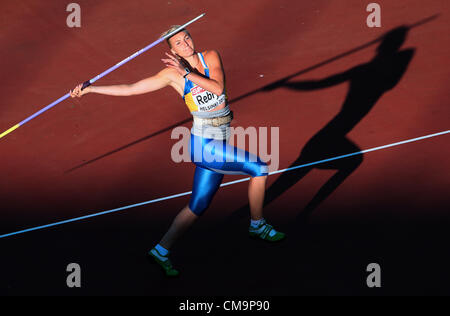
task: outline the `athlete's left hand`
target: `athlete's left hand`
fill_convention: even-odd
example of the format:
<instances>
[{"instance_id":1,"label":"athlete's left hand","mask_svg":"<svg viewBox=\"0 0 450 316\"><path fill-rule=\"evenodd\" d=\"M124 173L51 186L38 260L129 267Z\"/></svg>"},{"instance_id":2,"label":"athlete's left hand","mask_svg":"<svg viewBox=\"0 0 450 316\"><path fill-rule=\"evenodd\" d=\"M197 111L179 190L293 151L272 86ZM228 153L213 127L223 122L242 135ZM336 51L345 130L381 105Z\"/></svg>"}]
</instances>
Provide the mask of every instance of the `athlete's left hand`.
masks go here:
<instances>
[{"instance_id":1,"label":"athlete's left hand","mask_svg":"<svg viewBox=\"0 0 450 316\"><path fill-rule=\"evenodd\" d=\"M180 75L184 76L186 73L185 67L191 70L191 68L188 62L181 57L177 55L176 56L176 57L166 52L165 54L170 58L168 59L161 59L165 64L167 67L175 69Z\"/></svg>"}]
</instances>

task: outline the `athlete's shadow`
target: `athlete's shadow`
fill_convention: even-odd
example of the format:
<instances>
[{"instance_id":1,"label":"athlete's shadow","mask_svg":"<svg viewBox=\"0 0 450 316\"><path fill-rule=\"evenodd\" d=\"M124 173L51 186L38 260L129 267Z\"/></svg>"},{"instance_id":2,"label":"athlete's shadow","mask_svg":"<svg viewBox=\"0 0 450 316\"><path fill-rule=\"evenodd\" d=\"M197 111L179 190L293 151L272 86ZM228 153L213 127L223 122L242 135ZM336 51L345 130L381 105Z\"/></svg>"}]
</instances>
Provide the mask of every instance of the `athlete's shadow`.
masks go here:
<instances>
[{"instance_id":1,"label":"athlete's shadow","mask_svg":"<svg viewBox=\"0 0 450 316\"><path fill-rule=\"evenodd\" d=\"M405 27L399 27L386 34L377 49L376 55L370 62L357 66L346 71L321 80L287 82L289 81L280 81L264 87L263 91L270 91L277 88L285 88L302 91L309 91L327 88L348 81L350 85L348 94L339 113L307 142L297 159L292 163L290 167L302 165L360 151L361 149L346 136L369 112L384 93L394 88L401 79L414 55L415 49L399 50L406 38L409 28ZM335 174L326 182L298 215L297 220L306 223L313 210L330 195L360 166L363 160L363 155L359 154L347 158L330 161L284 172L266 191L265 206L277 198L294 185L314 168L336 170ZM230 220L248 217L249 207L247 205L235 211L230 217Z\"/></svg>"},{"instance_id":2,"label":"athlete's shadow","mask_svg":"<svg viewBox=\"0 0 450 316\"><path fill-rule=\"evenodd\" d=\"M347 57L352 54L368 47L381 41L389 36L385 35L369 42L326 60L290 75L287 77L268 86L262 88L258 88L252 91L246 93L229 101L230 105L238 102L255 94L275 88L281 87L290 79L306 73L313 70L326 65L341 58ZM173 129L175 127L192 121L192 117L190 117L158 131L151 133L151 134L109 152L78 165L64 172L69 173L105 158L147 140ZM436 14L413 24L408 27L402 27L407 31L415 27L419 26L435 19L440 15Z\"/></svg>"}]
</instances>

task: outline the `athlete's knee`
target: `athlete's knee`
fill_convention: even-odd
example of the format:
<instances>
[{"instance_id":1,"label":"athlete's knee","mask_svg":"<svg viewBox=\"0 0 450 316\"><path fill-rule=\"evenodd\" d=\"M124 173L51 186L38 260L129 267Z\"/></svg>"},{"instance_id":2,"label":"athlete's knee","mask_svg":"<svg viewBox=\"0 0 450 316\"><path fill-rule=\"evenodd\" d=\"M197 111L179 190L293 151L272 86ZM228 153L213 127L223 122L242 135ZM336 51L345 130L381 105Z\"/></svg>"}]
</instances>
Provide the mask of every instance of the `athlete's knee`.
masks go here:
<instances>
[{"instance_id":1,"label":"athlete's knee","mask_svg":"<svg viewBox=\"0 0 450 316\"><path fill-rule=\"evenodd\" d=\"M258 157L257 161L252 163L251 164L250 173L251 177L267 177L268 173L268 165L264 162Z\"/></svg>"},{"instance_id":2,"label":"athlete's knee","mask_svg":"<svg viewBox=\"0 0 450 316\"><path fill-rule=\"evenodd\" d=\"M194 212L190 206L190 203L183 209L187 211L186 212L190 214L190 216L194 216L196 218L200 216L195 212Z\"/></svg>"},{"instance_id":3,"label":"athlete's knee","mask_svg":"<svg viewBox=\"0 0 450 316\"><path fill-rule=\"evenodd\" d=\"M268 176L267 174L263 175L265 174L260 174L262 175L251 176L251 179L255 179L259 181L266 181Z\"/></svg>"},{"instance_id":4,"label":"athlete's knee","mask_svg":"<svg viewBox=\"0 0 450 316\"><path fill-rule=\"evenodd\" d=\"M206 211L210 204L210 201L206 198L192 198L190 201L188 206L189 208L195 215L200 216Z\"/></svg>"}]
</instances>

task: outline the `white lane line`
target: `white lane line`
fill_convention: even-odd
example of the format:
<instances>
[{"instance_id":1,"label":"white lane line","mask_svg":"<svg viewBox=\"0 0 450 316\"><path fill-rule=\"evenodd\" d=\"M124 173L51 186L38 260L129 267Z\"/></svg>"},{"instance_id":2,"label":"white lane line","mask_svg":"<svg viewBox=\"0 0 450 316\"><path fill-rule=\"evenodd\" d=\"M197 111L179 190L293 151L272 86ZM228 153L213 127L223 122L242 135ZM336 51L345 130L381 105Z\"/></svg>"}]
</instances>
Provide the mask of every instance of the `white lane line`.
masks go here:
<instances>
[{"instance_id":1,"label":"white lane line","mask_svg":"<svg viewBox=\"0 0 450 316\"><path fill-rule=\"evenodd\" d=\"M45 225L30 228L6 234L0 235L0 238L3 238L28 232L38 230L63 224L82 220L93 217L112 213L132 208L150 204L183 196L190 195L193 191L186 192L177 194L155 199L148 201L126 206L105 211L98 212L88 215L60 221ZM297 169L330 161L346 158L352 156L388 148L422 140L450 133L450 130L444 131L415 138L385 145L364 150L331 158L309 163L271 172L269 175L285 172ZM227 186L242 182L249 181L249 177L221 184L221 187Z\"/></svg>"}]
</instances>

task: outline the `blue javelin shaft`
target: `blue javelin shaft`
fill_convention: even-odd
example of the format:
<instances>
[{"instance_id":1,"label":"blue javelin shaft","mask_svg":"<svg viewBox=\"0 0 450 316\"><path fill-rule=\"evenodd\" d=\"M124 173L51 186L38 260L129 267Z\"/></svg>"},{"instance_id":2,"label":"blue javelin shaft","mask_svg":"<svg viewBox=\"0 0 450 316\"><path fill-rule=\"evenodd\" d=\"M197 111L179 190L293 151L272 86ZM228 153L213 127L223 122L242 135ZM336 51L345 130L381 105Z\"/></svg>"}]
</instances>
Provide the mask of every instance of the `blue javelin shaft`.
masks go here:
<instances>
[{"instance_id":1,"label":"blue javelin shaft","mask_svg":"<svg viewBox=\"0 0 450 316\"><path fill-rule=\"evenodd\" d=\"M167 38L177 33L182 29L186 27L192 23L196 21L205 15L205 12L197 17L186 23L173 31L162 37L118 63L95 77L83 83L82 89L83 89L100 79L129 61L153 47L155 46ZM0 139L15 130L19 127L25 124L51 108L69 97L71 93L68 93L63 96L32 115L13 127L6 131L0 134Z\"/></svg>"},{"instance_id":2,"label":"blue javelin shaft","mask_svg":"<svg viewBox=\"0 0 450 316\"><path fill-rule=\"evenodd\" d=\"M149 49L155 46L167 38L175 34L188 25L194 22L199 19L205 15L205 13L204 13L199 16L185 24L181 26L175 30L162 37L156 41L142 49L130 56L118 63L109 69L100 74L89 81L90 84L94 83L94 82L113 71L121 66L127 62L133 59L139 55L143 53Z\"/></svg>"}]
</instances>

